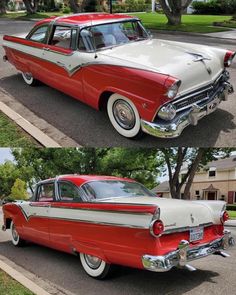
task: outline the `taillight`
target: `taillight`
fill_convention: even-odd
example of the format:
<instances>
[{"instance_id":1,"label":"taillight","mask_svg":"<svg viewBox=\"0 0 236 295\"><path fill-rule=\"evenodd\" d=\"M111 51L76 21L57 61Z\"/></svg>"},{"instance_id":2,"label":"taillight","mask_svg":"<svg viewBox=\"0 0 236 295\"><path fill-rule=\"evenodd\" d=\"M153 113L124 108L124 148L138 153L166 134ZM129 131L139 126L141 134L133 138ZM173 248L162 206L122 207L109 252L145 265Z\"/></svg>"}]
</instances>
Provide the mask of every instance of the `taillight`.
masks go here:
<instances>
[{"instance_id":1,"label":"taillight","mask_svg":"<svg viewBox=\"0 0 236 295\"><path fill-rule=\"evenodd\" d=\"M236 52L231 51L227 51L224 58L224 66L226 67L230 67L234 58L236 54Z\"/></svg>"},{"instance_id":2,"label":"taillight","mask_svg":"<svg viewBox=\"0 0 236 295\"><path fill-rule=\"evenodd\" d=\"M222 224L226 222L228 219L229 221L229 215L227 211L224 211L221 216L221 222Z\"/></svg>"},{"instance_id":3,"label":"taillight","mask_svg":"<svg viewBox=\"0 0 236 295\"><path fill-rule=\"evenodd\" d=\"M162 221L160 220L155 220L151 223L150 228L150 232L154 237L158 237L159 236L163 233L164 229L164 225Z\"/></svg>"}]
</instances>

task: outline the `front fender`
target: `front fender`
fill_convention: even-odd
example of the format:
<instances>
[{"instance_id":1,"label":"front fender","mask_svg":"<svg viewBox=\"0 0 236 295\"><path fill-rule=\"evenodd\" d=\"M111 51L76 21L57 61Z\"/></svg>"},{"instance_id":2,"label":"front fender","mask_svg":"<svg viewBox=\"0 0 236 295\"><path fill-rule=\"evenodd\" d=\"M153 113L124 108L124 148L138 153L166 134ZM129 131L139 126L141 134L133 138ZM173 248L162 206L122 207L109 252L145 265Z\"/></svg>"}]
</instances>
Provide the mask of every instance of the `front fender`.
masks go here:
<instances>
[{"instance_id":1,"label":"front fender","mask_svg":"<svg viewBox=\"0 0 236 295\"><path fill-rule=\"evenodd\" d=\"M99 101L103 93L106 92L118 93L130 99L135 105L139 113L141 118L148 121L152 121L155 115L157 110L167 99L165 95L166 91L165 82L169 76L155 72L120 66L99 64L95 64L83 68L83 79L84 91L86 94L86 102L99 110Z\"/></svg>"}]
</instances>

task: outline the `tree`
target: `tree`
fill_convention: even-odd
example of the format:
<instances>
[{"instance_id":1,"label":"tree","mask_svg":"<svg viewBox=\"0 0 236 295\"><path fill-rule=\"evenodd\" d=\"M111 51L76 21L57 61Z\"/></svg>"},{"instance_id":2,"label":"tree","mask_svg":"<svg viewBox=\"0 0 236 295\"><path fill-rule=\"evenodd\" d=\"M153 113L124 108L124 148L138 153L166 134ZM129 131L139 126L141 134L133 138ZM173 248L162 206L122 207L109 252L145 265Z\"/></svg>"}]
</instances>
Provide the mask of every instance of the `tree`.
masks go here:
<instances>
[{"instance_id":1,"label":"tree","mask_svg":"<svg viewBox=\"0 0 236 295\"><path fill-rule=\"evenodd\" d=\"M14 200L24 200L28 199L27 187L25 182L22 180L18 178L17 178L14 183L14 184L11 189L11 198Z\"/></svg>"},{"instance_id":2,"label":"tree","mask_svg":"<svg viewBox=\"0 0 236 295\"><path fill-rule=\"evenodd\" d=\"M37 12L39 3L39 0L23 0L24 3L27 11L27 14L33 14Z\"/></svg>"},{"instance_id":3,"label":"tree","mask_svg":"<svg viewBox=\"0 0 236 295\"><path fill-rule=\"evenodd\" d=\"M165 148L161 149L162 155L167 166L168 173L169 177L169 182L170 190L172 198L180 199L180 193L183 186L185 183L184 196L185 200L190 198L190 189L196 172L199 168L204 166L210 161L216 160L220 157L229 157L233 149L229 148L189 148L187 147L183 148L179 148ZM182 175L182 179L180 179L181 168L186 164L186 173Z\"/></svg>"},{"instance_id":4,"label":"tree","mask_svg":"<svg viewBox=\"0 0 236 295\"><path fill-rule=\"evenodd\" d=\"M5 14L6 14L6 7L7 1L5 0L0 0L0 15Z\"/></svg>"},{"instance_id":5,"label":"tree","mask_svg":"<svg viewBox=\"0 0 236 295\"><path fill-rule=\"evenodd\" d=\"M78 1L76 0L69 0L69 5L73 13L77 13L81 12L81 9L79 5L78 6Z\"/></svg>"},{"instance_id":6,"label":"tree","mask_svg":"<svg viewBox=\"0 0 236 295\"><path fill-rule=\"evenodd\" d=\"M13 185L16 179L19 177L20 173L15 164L10 161L8 161L1 165L0 166L0 199L2 199L9 196L11 192L11 188Z\"/></svg>"},{"instance_id":7,"label":"tree","mask_svg":"<svg viewBox=\"0 0 236 295\"><path fill-rule=\"evenodd\" d=\"M158 168L157 149L133 149L111 148L79 148L53 149L26 148L24 149L12 149L12 152L15 158L17 167L21 173L21 179L26 180L28 185L33 191L33 185L40 180L62 174L83 174L114 175L134 178L151 188L156 184L156 180L159 170Z\"/></svg>"},{"instance_id":8,"label":"tree","mask_svg":"<svg viewBox=\"0 0 236 295\"><path fill-rule=\"evenodd\" d=\"M168 20L168 24L171 25L177 25L181 24L181 18L184 11L189 5L192 1L193 0L159 0L159 2Z\"/></svg>"}]
</instances>

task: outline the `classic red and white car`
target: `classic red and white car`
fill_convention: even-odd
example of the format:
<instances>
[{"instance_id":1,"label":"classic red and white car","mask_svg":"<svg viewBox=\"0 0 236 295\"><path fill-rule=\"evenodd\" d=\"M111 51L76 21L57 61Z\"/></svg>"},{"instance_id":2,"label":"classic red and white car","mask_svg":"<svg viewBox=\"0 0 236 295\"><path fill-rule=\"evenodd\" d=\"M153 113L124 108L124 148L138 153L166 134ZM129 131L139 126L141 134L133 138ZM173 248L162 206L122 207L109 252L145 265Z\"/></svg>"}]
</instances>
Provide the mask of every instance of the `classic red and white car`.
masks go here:
<instances>
[{"instance_id":1,"label":"classic red and white car","mask_svg":"<svg viewBox=\"0 0 236 295\"><path fill-rule=\"evenodd\" d=\"M70 175L64 175L38 183L34 195L30 201L19 201L12 203L8 203L3 206L4 221L3 230L10 229L13 244L18 247L26 240L80 256L81 263L86 273L95 278L104 278L107 274L111 264L122 265L159 272L167 271L174 267L184 267L190 270L195 270L187 262L213 254L218 254L224 257L228 256L223 250L235 242L229 231L224 230L224 223L228 217L225 207L225 202L219 201L189 201L159 198L142 185L130 179L106 176Z\"/></svg>"},{"instance_id":2,"label":"classic red and white car","mask_svg":"<svg viewBox=\"0 0 236 295\"><path fill-rule=\"evenodd\" d=\"M227 100L228 94L233 93L233 88L229 81L229 74L226 68L230 66L235 55L232 51L194 44L175 42L151 38L141 23L139 19L127 15L97 14L92 13L49 18L38 22L28 34L13 36L5 35L3 44L6 53L3 59L12 63L22 74L24 81L29 85L33 85L39 80L97 109L106 109L111 123L120 134L128 138L133 138L138 136L143 132L159 137L171 138L179 136L185 127L189 125L197 125L199 119L213 112L222 100Z\"/></svg>"}]
</instances>

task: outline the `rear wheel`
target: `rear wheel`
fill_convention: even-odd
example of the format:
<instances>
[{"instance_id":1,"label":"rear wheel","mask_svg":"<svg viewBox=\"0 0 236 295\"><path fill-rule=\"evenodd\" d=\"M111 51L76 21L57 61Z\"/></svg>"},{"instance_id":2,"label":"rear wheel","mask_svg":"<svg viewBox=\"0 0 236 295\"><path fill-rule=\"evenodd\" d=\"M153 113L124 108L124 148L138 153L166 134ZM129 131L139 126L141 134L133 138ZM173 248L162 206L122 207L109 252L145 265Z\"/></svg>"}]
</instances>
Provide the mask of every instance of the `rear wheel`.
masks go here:
<instances>
[{"instance_id":1,"label":"rear wheel","mask_svg":"<svg viewBox=\"0 0 236 295\"><path fill-rule=\"evenodd\" d=\"M21 73L23 78L23 79L27 85L32 86L34 86L38 84L38 80L34 79L31 73L29 72L23 72Z\"/></svg>"},{"instance_id":2,"label":"rear wheel","mask_svg":"<svg viewBox=\"0 0 236 295\"><path fill-rule=\"evenodd\" d=\"M107 264L106 262L99 258L98 257L82 253L80 253L80 258L83 268L88 275L94 278L99 279L103 279L108 275L110 268L110 264Z\"/></svg>"},{"instance_id":3,"label":"rear wheel","mask_svg":"<svg viewBox=\"0 0 236 295\"><path fill-rule=\"evenodd\" d=\"M15 225L13 221L12 220L10 225L11 239L14 246L21 246L23 245L25 241L22 239L20 237L16 229Z\"/></svg>"}]
</instances>

